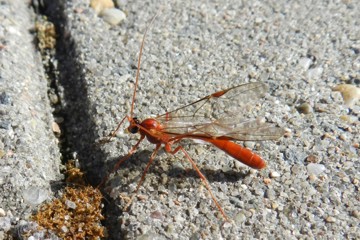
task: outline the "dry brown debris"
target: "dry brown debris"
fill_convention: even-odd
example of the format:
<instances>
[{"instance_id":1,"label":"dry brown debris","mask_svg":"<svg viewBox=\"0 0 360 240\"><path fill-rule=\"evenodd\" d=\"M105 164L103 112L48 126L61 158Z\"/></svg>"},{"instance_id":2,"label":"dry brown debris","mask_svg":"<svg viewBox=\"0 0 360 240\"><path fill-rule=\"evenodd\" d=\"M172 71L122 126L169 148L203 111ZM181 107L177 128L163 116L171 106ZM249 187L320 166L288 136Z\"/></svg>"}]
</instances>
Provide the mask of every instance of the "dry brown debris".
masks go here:
<instances>
[{"instance_id":1,"label":"dry brown debris","mask_svg":"<svg viewBox=\"0 0 360 240\"><path fill-rule=\"evenodd\" d=\"M104 236L104 227L102 227L100 221L104 218L101 214L101 202L102 196L99 190L95 189L90 186L83 186L85 187L76 188L66 187L64 193L61 198L55 199L53 201L42 206L34 217L34 220L42 227L55 233L63 239L99 239Z\"/></svg>"},{"instance_id":2,"label":"dry brown debris","mask_svg":"<svg viewBox=\"0 0 360 240\"><path fill-rule=\"evenodd\" d=\"M67 164L66 162L66 170L67 168L66 175L66 182L69 183L81 185L86 185L85 181L84 180L84 174L80 169L75 166L76 165L74 160L69 160Z\"/></svg>"},{"instance_id":3,"label":"dry brown debris","mask_svg":"<svg viewBox=\"0 0 360 240\"><path fill-rule=\"evenodd\" d=\"M53 23L48 21L46 17L43 17L36 22L35 26L35 30L37 34L38 44L38 46L41 52L43 52L48 49L54 49L56 45L56 31L55 27Z\"/></svg>"},{"instance_id":4,"label":"dry brown debris","mask_svg":"<svg viewBox=\"0 0 360 240\"><path fill-rule=\"evenodd\" d=\"M42 228L52 232L62 239L99 239L104 237L104 227L102 226L100 221L104 219L101 213L102 207L102 195L100 191L90 186L84 186L83 174L78 168L74 167L74 162L70 161L67 165L67 182L71 182L74 187L66 187L62 195L51 202L41 206L37 213L33 218Z\"/></svg>"}]
</instances>

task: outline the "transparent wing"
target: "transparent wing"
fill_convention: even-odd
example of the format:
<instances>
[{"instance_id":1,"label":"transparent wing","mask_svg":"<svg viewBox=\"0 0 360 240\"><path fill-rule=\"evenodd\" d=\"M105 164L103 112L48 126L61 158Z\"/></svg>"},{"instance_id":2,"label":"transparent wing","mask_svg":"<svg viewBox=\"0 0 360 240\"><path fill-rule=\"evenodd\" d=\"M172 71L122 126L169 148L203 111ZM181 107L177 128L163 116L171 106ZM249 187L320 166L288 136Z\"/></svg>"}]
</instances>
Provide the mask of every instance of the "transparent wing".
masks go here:
<instances>
[{"instance_id":1,"label":"transparent wing","mask_svg":"<svg viewBox=\"0 0 360 240\"><path fill-rule=\"evenodd\" d=\"M250 140L255 141L276 139L282 136L284 133L283 129L274 126L261 120L256 118L260 109L257 103L259 98L263 97L268 89L266 85L262 83L257 82L239 85L228 89L217 92L200 99L197 101L177 109L155 117L163 126L163 132L172 135L194 138L199 137L212 137L245 141Z\"/></svg>"}]
</instances>

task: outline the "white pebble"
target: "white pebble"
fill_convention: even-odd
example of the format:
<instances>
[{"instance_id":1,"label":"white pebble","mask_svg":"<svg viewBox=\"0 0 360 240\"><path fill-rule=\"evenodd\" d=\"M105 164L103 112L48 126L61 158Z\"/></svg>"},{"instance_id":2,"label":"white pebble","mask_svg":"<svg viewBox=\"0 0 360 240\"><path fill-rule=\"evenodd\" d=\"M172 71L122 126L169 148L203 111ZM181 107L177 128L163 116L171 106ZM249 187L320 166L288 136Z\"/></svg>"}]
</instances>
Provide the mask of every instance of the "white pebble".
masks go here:
<instances>
[{"instance_id":1,"label":"white pebble","mask_svg":"<svg viewBox=\"0 0 360 240\"><path fill-rule=\"evenodd\" d=\"M316 68L311 69L307 72L308 78L308 79L312 80L316 80L320 78L323 72L323 68L322 67L318 67Z\"/></svg>"},{"instance_id":2,"label":"white pebble","mask_svg":"<svg viewBox=\"0 0 360 240\"><path fill-rule=\"evenodd\" d=\"M114 8L109 8L111 9L105 9L101 12L100 16L108 23L114 26L118 24L126 19L126 17L125 13L118 9Z\"/></svg>"},{"instance_id":3,"label":"white pebble","mask_svg":"<svg viewBox=\"0 0 360 240\"><path fill-rule=\"evenodd\" d=\"M299 68L302 68L304 70L308 70L312 62L312 60L308 58L305 57L300 59L298 64Z\"/></svg>"},{"instance_id":4,"label":"white pebble","mask_svg":"<svg viewBox=\"0 0 360 240\"><path fill-rule=\"evenodd\" d=\"M72 209L76 209L76 203L72 201L68 200L66 200L65 203L66 204L68 208Z\"/></svg>"},{"instance_id":5,"label":"white pebble","mask_svg":"<svg viewBox=\"0 0 360 240\"><path fill-rule=\"evenodd\" d=\"M278 172L274 171L270 173L270 177L272 178L276 178L280 177L280 174Z\"/></svg>"},{"instance_id":6,"label":"white pebble","mask_svg":"<svg viewBox=\"0 0 360 240\"><path fill-rule=\"evenodd\" d=\"M2 217L6 216L6 214L4 210L5 209L0 208L0 217Z\"/></svg>"},{"instance_id":7,"label":"white pebble","mask_svg":"<svg viewBox=\"0 0 360 240\"><path fill-rule=\"evenodd\" d=\"M10 230L11 226L11 221L10 217L3 217L1 218L0 219L0 228L1 230L6 232Z\"/></svg>"},{"instance_id":8,"label":"white pebble","mask_svg":"<svg viewBox=\"0 0 360 240\"><path fill-rule=\"evenodd\" d=\"M41 188L32 186L22 191L23 198L26 203L30 205L35 205L35 206L42 203L43 202L48 198L48 191Z\"/></svg>"},{"instance_id":9,"label":"white pebble","mask_svg":"<svg viewBox=\"0 0 360 240\"><path fill-rule=\"evenodd\" d=\"M330 216L325 219L327 223L332 223L336 222L336 219L333 217Z\"/></svg>"},{"instance_id":10,"label":"white pebble","mask_svg":"<svg viewBox=\"0 0 360 240\"><path fill-rule=\"evenodd\" d=\"M307 166L307 170L309 175L314 174L312 175L316 175L315 176L320 174L327 169L325 167L323 164L311 163L309 163Z\"/></svg>"},{"instance_id":11,"label":"white pebble","mask_svg":"<svg viewBox=\"0 0 360 240\"><path fill-rule=\"evenodd\" d=\"M67 233L69 230L66 226L62 226L61 228L62 232Z\"/></svg>"}]
</instances>

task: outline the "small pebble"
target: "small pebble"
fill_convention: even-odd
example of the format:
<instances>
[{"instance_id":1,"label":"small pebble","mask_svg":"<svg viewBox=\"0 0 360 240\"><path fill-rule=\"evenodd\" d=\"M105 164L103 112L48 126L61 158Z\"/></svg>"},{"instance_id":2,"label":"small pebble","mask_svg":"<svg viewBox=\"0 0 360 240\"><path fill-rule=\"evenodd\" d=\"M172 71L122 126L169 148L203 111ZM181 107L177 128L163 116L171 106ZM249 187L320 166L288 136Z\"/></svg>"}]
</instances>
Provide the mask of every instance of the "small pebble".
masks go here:
<instances>
[{"instance_id":1,"label":"small pebble","mask_svg":"<svg viewBox=\"0 0 360 240\"><path fill-rule=\"evenodd\" d=\"M112 0L91 0L90 5L96 12L98 14L104 10L104 9L109 8L114 8L114 4Z\"/></svg>"},{"instance_id":2,"label":"small pebble","mask_svg":"<svg viewBox=\"0 0 360 240\"><path fill-rule=\"evenodd\" d=\"M250 207L249 212L252 214L249 216L254 216L252 215L256 214L257 211L255 209L251 208Z\"/></svg>"},{"instance_id":3,"label":"small pebble","mask_svg":"<svg viewBox=\"0 0 360 240\"><path fill-rule=\"evenodd\" d=\"M150 216L151 218L156 219L162 220L164 218L163 214L159 211L155 211L151 213Z\"/></svg>"},{"instance_id":4,"label":"small pebble","mask_svg":"<svg viewBox=\"0 0 360 240\"><path fill-rule=\"evenodd\" d=\"M170 224L167 225L166 230L167 233L172 234L173 233L175 229L174 225L170 223Z\"/></svg>"},{"instance_id":5,"label":"small pebble","mask_svg":"<svg viewBox=\"0 0 360 240\"><path fill-rule=\"evenodd\" d=\"M348 183L350 183L350 178L346 176L342 178L342 181Z\"/></svg>"},{"instance_id":6,"label":"small pebble","mask_svg":"<svg viewBox=\"0 0 360 240\"><path fill-rule=\"evenodd\" d=\"M310 58L304 57L305 58L301 58L298 63L299 68L302 68L304 70L308 70L312 63L312 60Z\"/></svg>"},{"instance_id":7,"label":"small pebble","mask_svg":"<svg viewBox=\"0 0 360 240\"><path fill-rule=\"evenodd\" d=\"M70 230L65 226L63 225L61 228L62 232L66 233Z\"/></svg>"},{"instance_id":8,"label":"small pebble","mask_svg":"<svg viewBox=\"0 0 360 240\"><path fill-rule=\"evenodd\" d=\"M272 189L267 189L265 193L265 198L269 198L267 199L272 200L276 199L277 196L276 195L275 191Z\"/></svg>"},{"instance_id":9,"label":"small pebble","mask_svg":"<svg viewBox=\"0 0 360 240\"><path fill-rule=\"evenodd\" d=\"M304 103L300 105L295 108L297 109L299 113L308 114L312 112L312 110L311 106L307 103Z\"/></svg>"},{"instance_id":10,"label":"small pebble","mask_svg":"<svg viewBox=\"0 0 360 240\"><path fill-rule=\"evenodd\" d=\"M10 230L11 226L11 218L9 217L3 217L1 218L0 219L0 225L1 229L0 227L1 230L6 232Z\"/></svg>"},{"instance_id":11,"label":"small pebble","mask_svg":"<svg viewBox=\"0 0 360 240\"><path fill-rule=\"evenodd\" d=\"M1 158L6 155L6 152L4 150L0 149L0 158Z\"/></svg>"},{"instance_id":12,"label":"small pebble","mask_svg":"<svg viewBox=\"0 0 360 240\"><path fill-rule=\"evenodd\" d=\"M258 17L256 18L255 19L255 24L258 25L263 22L263 19L259 17Z\"/></svg>"},{"instance_id":13,"label":"small pebble","mask_svg":"<svg viewBox=\"0 0 360 240\"><path fill-rule=\"evenodd\" d=\"M254 149L255 145L255 142L253 141L245 141L244 144L244 146L250 149Z\"/></svg>"},{"instance_id":14,"label":"small pebble","mask_svg":"<svg viewBox=\"0 0 360 240\"><path fill-rule=\"evenodd\" d=\"M23 198L26 203L30 205L35 205L35 206L41 203L47 199L48 197L48 191L45 190L41 188L35 187L30 187L22 191Z\"/></svg>"},{"instance_id":15,"label":"small pebble","mask_svg":"<svg viewBox=\"0 0 360 240\"><path fill-rule=\"evenodd\" d=\"M271 183L271 179L269 178L264 178L263 182L267 185Z\"/></svg>"},{"instance_id":16,"label":"small pebble","mask_svg":"<svg viewBox=\"0 0 360 240\"><path fill-rule=\"evenodd\" d=\"M61 134L61 130L59 126L56 122L52 122L52 130L55 134L59 134L60 135Z\"/></svg>"},{"instance_id":17,"label":"small pebble","mask_svg":"<svg viewBox=\"0 0 360 240\"><path fill-rule=\"evenodd\" d=\"M352 181L353 184L358 185L360 181L358 179L354 178Z\"/></svg>"},{"instance_id":18,"label":"small pebble","mask_svg":"<svg viewBox=\"0 0 360 240\"><path fill-rule=\"evenodd\" d=\"M350 107L354 106L356 102L360 99L360 88L357 87L353 85L347 84L341 84L332 88L333 91L337 91L341 93L343 99L346 106Z\"/></svg>"},{"instance_id":19,"label":"small pebble","mask_svg":"<svg viewBox=\"0 0 360 240\"><path fill-rule=\"evenodd\" d=\"M116 5L121 7L122 6L126 6L126 5L128 2L128 0L115 0Z\"/></svg>"},{"instance_id":20,"label":"small pebble","mask_svg":"<svg viewBox=\"0 0 360 240\"><path fill-rule=\"evenodd\" d=\"M249 174L253 175L257 173L257 170L253 169L250 169L249 172Z\"/></svg>"},{"instance_id":21,"label":"small pebble","mask_svg":"<svg viewBox=\"0 0 360 240\"><path fill-rule=\"evenodd\" d=\"M290 138L292 135L292 131L290 130L291 131L287 131L285 128L284 131L285 129L284 137L286 138Z\"/></svg>"},{"instance_id":22,"label":"small pebble","mask_svg":"<svg viewBox=\"0 0 360 240\"><path fill-rule=\"evenodd\" d=\"M2 217L6 216L6 211L5 213L4 209L0 208L0 217Z\"/></svg>"},{"instance_id":23,"label":"small pebble","mask_svg":"<svg viewBox=\"0 0 360 240\"><path fill-rule=\"evenodd\" d=\"M317 179L316 175L312 174L309 175L309 180L312 182L316 181Z\"/></svg>"},{"instance_id":24,"label":"small pebble","mask_svg":"<svg viewBox=\"0 0 360 240\"><path fill-rule=\"evenodd\" d=\"M51 104L55 105L59 103L59 98L56 93L50 92L49 95L49 97Z\"/></svg>"},{"instance_id":25,"label":"small pebble","mask_svg":"<svg viewBox=\"0 0 360 240\"><path fill-rule=\"evenodd\" d=\"M241 224L241 223L245 222L246 218L247 219L245 215L241 212L237 214L236 213L234 220L237 224Z\"/></svg>"},{"instance_id":26,"label":"small pebble","mask_svg":"<svg viewBox=\"0 0 360 240\"><path fill-rule=\"evenodd\" d=\"M111 9L104 9L101 13L100 15L104 20L105 21L111 25L115 26L116 25L117 25L126 19L126 17L125 13L118 9L114 8L109 8Z\"/></svg>"},{"instance_id":27,"label":"small pebble","mask_svg":"<svg viewBox=\"0 0 360 240\"><path fill-rule=\"evenodd\" d=\"M312 163L316 163L318 160L316 156L314 155L309 155L306 159L307 162Z\"/></svg>"},{"instance_id":28,"label":"small pebble","mask_svg":"<svg viewBox=\"0 0 360 240\"><path fill-rule=\"evenodd\" d=\"M316 68L315 68L308 70L307 75L308 79L312 80L316 80L320 78L323 72L323 68L322 67L318 67Z\"/></svg>"},{"instance_id":29,"label":"small pebble","mask_svg":"<svg viewBox=\"0 0 360 240\"><path fill-rule=\"evenodd\" d=\"M176 215L173 219L175 223L177 223L175 222L181 223L185 221L186 220L182 217L181 216L179 213L178 215Z\"/></svg>"},{"instance_id":30,"label":"small pebble","mask_svg":"<svg viewBox=\"0 0 360 240\"><path fill-rule=\"evenodd\" d=\"M137 194L137 199L140 201L144 201L148 200L148 196L146 195L139 194L138 196Z\"/></svg>"},{"instance_id":31,"label":"small pebble","mask_svg":"<svg viewBox=\"0 0 360 240\"><path fill-rule=\"evenodd\" d=\"M345 130L348 132L352 133L353 131L351 127L347 127Z\"/></svg>"},{"instance_id":32,"label":"small pebble","mask_svg":"<svg viewBox=\"0 0 360 240\"><path fill-rule=\"evenodd\" d=\"M12 103L11 97L7 94L4 92L3 91L0 95L0 104L9 105Z\"/></svg>"},{"instance_id":33,"label":"small pebble","mask_svg":"<svg viewBox=\"0 0 360 240\"><path fill-rule=\"evenodd\" d=\"M358 121L356 116L343 115L342 114L339 118L343 121L347 122L351 124L352 124Z\"/></svg>"},{"instance_id":34,"label":"small pebble","mask_svg":"<svg viewBox=\"0 0 360 240\"><path fill-rule=\"evenodd\" d=\"M280 177L280 174L278 172L274 171L270 173L270 177L272 178L276 178Z\"/></svg>"},{"instance_id":35,"label":"small pebble","mask_svg":"<svg viewBox=\"0 0 360 240\"><path fill-rule=\"evenodd\" d=\"M244 190L247 190L248 188L249 187L245 184L241 184L241 188Z\"/></svg>"},{"instance_id":36,"label":"small pebble","mask_svg":"<svg viewBox=\"0 0 360 240\"><path fill-rule=\"evenodd\" d=\"M179 202L183 202L185 198L184 197L183 195L179 195L177 199Z\"/></svg>"},{"instance_id":37,"label":"small pebble","mask_svg":"<svg viewBox=\"0 0 360 240\"><path fill-rule=\"evenodd\" d=\"M326 170L325 166L323 164L309 163L307 166L307 171L309 175L313 175L312 174L316 176L320 174Z\"/></svg>"},{"instance_id":38,"label":"small pebble","mask_svg":"<svg viewBox=\"0 0 360 240\"><path fill-rule=\"evenodd\" d=\"M278 203L274 202L272 204L272 209L274 209L274 210L278 208L279 204L278 206Z\"/></svg>"},{"instance_id":39,"label":"small pebble","mask_svg":"<svg viewBox=\"0 0 360 240\"><path fill-rule=\"evenodd\" d=\"M359 219L360 217L360 211L356 210L353 210L351 213L352 216Z\"/></svg>"},{"instance_id":40,"label":"small pebble","mask_svg":"<svg viewBox=\"0 0 360 240\"><path fill-rule=\"evenodd\" d=\"M163 173L164 174L161 174L162 179L161 177L161 183L164 185L166 185L168 181L168 175L167 175Z\"/></svg>"},{"instance_id":41,"label":"small pebble","mask_svg":"<svg viewBox=\"0 0 360 240\"><path fill-rule=\"evenodd\" d=\"M336 222L336 219L333 217L330 216L328 217L324 220L328 223L332 223Z\"/></svg>"},{"instance_id":42,"label":"small pebble","mask_svg":"<svg viewBox=\"0 0 360 240\"><path fill-rule=\"evenodd\" d=\"M328 133L325 133L322 137L322 139L324 139L328 138L333 140L337 139L335 137Z\"/></svg>"},{"instance_id":43,"label":"small pebble","mask_svg":"<svg viewBox=\"0 0 360 240\"><path fill-rule=\"evenodd\" d=\"M75 202L68 200L66 200L65 203L66 204L68 208L72 209L76 209L76 207L77 207Z\"/></svg>"}]
</instances>

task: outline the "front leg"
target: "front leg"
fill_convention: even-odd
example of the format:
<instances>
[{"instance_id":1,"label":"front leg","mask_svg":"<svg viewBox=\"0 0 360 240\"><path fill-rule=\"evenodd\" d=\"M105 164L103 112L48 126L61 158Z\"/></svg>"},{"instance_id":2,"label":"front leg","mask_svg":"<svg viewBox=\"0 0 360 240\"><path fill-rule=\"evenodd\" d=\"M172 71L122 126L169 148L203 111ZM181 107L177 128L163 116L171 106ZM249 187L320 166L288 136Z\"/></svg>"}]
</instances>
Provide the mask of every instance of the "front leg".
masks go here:
<instances>
[{"instance_id":1,"label":"front leg","mask_svg":"<svg viewBox=\"0 0 360 240\"><path fill-rule=\"evenodd\" d=\"M115 165L113 169L110 173L108 173L106 177L104 177L100 184L99 184L97 188L99 188L103 186L107 181L110 175L119 169L120 165L130 158L137 149L141 142L144 140L145 136L146 135L141 135L140 139L138 141L130 150L124 157L120 158L116 164Z\"/></svg>"},{"instance_id":2,"label":"front leg","mask_svg":"<svg viewBox=\"0 0 360 240\"><path fill-rule=\"evenodd\" d=\"M135 191L132 195L129 201L126 205L123 210L126 211L128 210L130 206L138 192L141 186L145 179L145 177L153 161L156 156L157 153L161 146L161 144L157 144L155 149L153 153L151 155L147 165L144 171L139 182L138 181L137 187Z\"/></svg>"}]
</instances>

